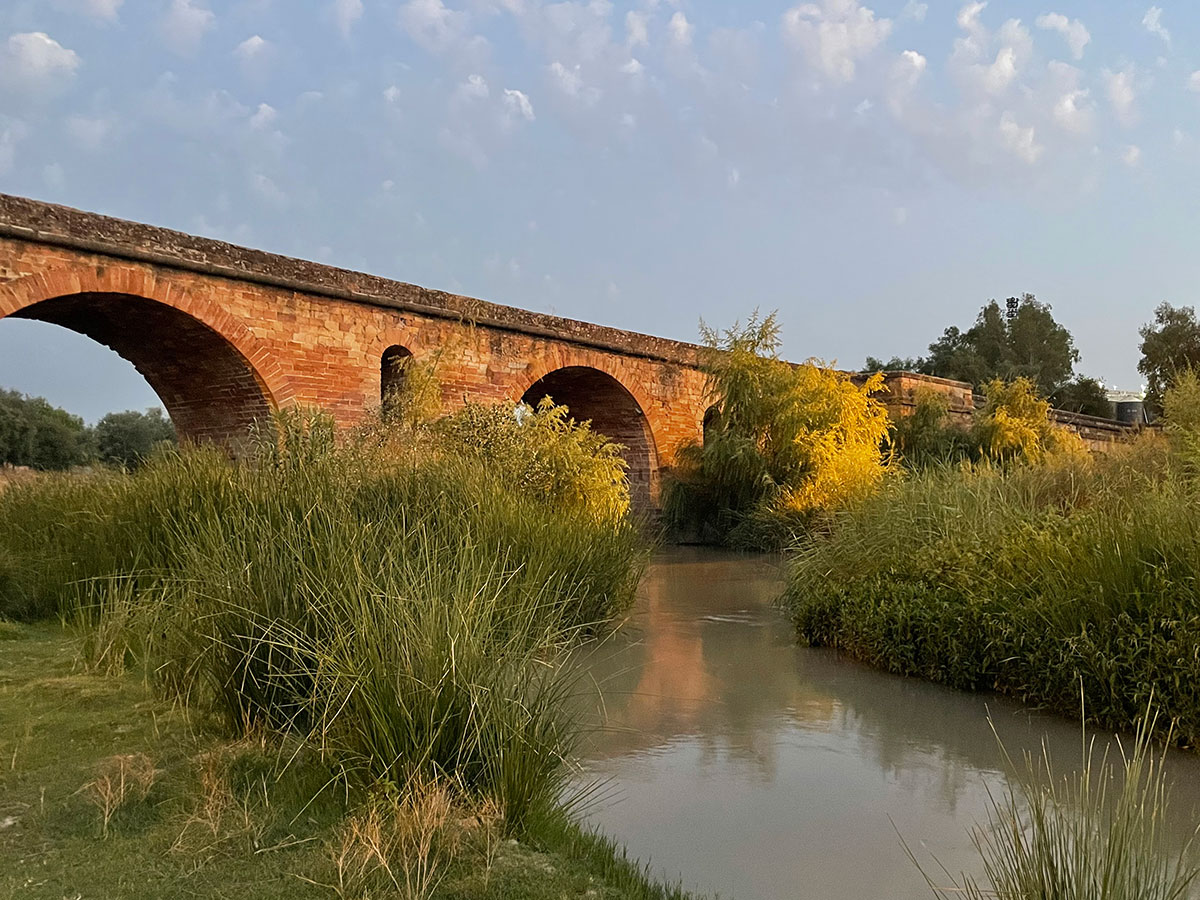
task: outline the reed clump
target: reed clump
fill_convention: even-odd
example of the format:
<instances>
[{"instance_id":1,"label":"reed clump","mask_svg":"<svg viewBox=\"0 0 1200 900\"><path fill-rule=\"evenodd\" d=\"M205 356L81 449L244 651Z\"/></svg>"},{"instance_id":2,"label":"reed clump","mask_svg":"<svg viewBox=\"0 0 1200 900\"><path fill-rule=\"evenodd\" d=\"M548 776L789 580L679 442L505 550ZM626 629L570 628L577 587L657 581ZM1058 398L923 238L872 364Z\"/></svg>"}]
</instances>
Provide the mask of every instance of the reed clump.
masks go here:
<instances>
[{"instance_id":1,"label":"reed clump","mask_svg":"<svg viewBox=\"0 0 1200 900\"><path fill-rule=\"evenodd\" d=\"M1131 728L1154 694L1165 721L1176 721L1175 740L1188 746L1200 740L1200 516L1196 483L1161 438L1150 437L1102 458L1059 456L1039 465L937 467L895 483L837 518L829 532L813 536L794 554L786 599L804 641L833 646L889 671L920 676L964 689L995 689L1069 715L1079 710L1080 684L1090 719L1112 728Z\"/></svg>"},{"instance_id":2,"label":"reed clump","mask_svg":"<svg viewBox=\"0 0 1200 900\"><path fill-rule=\"evenodd\" d=\"M648 550L619 499L580 504L571 490L547 493L492 469L480 454L463 450L465 435L511 423L482 417L457 428L396 428L377 423L348 437L338 436L325 415L290 411L259 431L252 456L235 462L216 449L161 452L133 474L51 478L11 488L0 499L1 611L10 616L58 615L81 624L85 657L100 672L143 665L160 692L212 717L233 737L264 731L298 739L323 754L333 775L355 790L452 783L463 797L503 810L504 828L519 832L529 817L558 808L578 727L564 655L582 637L602 627L630 605ZM592 482L598 467L612 474L612 446L555 416L556 439L601 461L583 472ZM541 435L533 428L504 435L508 443ZM628 494L623 479L608 477L606 490Z\"/></svg>"},{"instance_id":3,"label":"reed clump","mask_svg":"<svg viewBox=\"0 0 1200 900\"><path fill-rule=\"evenodd\" d=\"M963 897L974 900L992 897L1049 900L1181 900L1191 898L1200 870L1192 860L1196 833L1174 842L1166 825L1170 800L1161 764L1150 738L1157 718L1149 714L1141 723L1130 745L1117 742L1117 754L1096 752L1095 739L1086 739L1077 772L1059 776L1046 748L1037 756L1027 751L1019 766L1002 747L1011 780L1000 795L989 794L988 824L973 829L972 839L982 861L984 880L966 874L946 885L942 878L922 870L935 896L944 900Z\"/></svg>"}]
</instances>

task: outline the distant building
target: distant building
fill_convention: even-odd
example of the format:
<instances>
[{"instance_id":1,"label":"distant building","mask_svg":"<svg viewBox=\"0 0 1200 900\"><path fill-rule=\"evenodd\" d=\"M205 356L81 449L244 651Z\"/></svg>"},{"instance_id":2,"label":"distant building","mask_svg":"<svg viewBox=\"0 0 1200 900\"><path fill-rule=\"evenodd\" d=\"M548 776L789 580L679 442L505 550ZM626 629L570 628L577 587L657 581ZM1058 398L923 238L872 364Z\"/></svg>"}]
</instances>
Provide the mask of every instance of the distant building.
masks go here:
<instances>
[{"instance_id":1,"label":"distant building","mask_svg":"<svg viewBox=\"0 0 1200 900\"><path fill-rule=\"evenodd\" d=\"M1110 389L1106 391L1107 398L1113 405L1115 419L1120 422L1131 424L1137 423L1144 424L1149 423L1149 416L1144 403L1145 389L1138 391L1126 391Z\"/></svg>"}]
</instances>

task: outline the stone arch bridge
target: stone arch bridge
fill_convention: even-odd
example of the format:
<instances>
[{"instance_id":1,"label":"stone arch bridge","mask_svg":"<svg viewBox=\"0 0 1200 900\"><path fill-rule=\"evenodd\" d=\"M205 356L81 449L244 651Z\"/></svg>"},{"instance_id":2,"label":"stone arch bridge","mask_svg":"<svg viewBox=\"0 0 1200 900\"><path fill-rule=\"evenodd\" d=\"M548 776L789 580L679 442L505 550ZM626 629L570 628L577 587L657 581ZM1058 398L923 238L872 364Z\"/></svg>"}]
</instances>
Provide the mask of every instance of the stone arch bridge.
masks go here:
<instances>
[{"instance_id":1,"label":"stone arch bridge","mask_svg":"<svg viewBox=\"0 0 1200 900\"><path fill-rule=\"evenodd\" d=\"M467 401L538 400L548 395L625 447L634 502L643 508L656 505L661 474L683 444L701 440L708 398L697 345L546 315L0 193L0 319L9 316L52 322L93 338L129 360L154 388L184 439L233 442L245 435L250 424L276 407L298 404L325 407L343 424L353 424L381 405L406 360L437 358L443 408L450 411ZM919 390L931 388L949 396L951 412L966 421L974 407L970 385L906 373L889 373L883 399L895 416L908 414ZM1116 423L1058 414L1097 447L1125 431Z\"/></svg>"},{"instance_id":2,"label":"stone arch bridge","mask_svg":"<svg viewBox=\"0 0 1200 900\"><path fill-rule=\"evenodd\" d=\"M436 358L444 409L453 409L466 401L537 400L548 395L625 447L634 501L643 506L656 502L661 471L683 443L701 438L706 379L698 367L699 346L527 311L13 196L0 195L0 315L51 322L91 337L130 361L158 394L183 438L231 442L243 436L251 422L278 407L299 403L327 408L342 424L353 424L379 406L405 359Z\"/></svg>"}]
</instances>

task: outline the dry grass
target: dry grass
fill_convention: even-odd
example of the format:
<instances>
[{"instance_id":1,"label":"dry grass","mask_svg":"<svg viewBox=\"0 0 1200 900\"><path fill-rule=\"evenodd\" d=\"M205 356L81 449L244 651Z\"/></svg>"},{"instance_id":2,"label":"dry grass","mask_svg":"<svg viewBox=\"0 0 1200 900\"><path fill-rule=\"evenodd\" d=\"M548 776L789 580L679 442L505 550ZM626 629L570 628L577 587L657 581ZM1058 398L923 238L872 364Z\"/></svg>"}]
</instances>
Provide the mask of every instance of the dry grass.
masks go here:
<instances>
[{"instance_id":1,"label":"dry grass","mask_svg":"<svg viewBox=\"0 0 1200 900\"><path fill-rule=\"evenodd\" d=\"M464 839L475 829L487 832L486 845L493 846L497 820L490 809L463 816L468 806L458 792L445 784L425 783L412 785L402 792L384 790L374 796L363 810L347 819L329 850L336 873L335 893L342 899L369 896L372 890L393 889L407 900L425 900L433 894Z\"/></svg>"},{"instance_id":2,"label":"dry grass","mask_svg":"<svg viewBox=\"0 0 1200 900\"><path fill-rule=\"evenodd\" d=\"M96 769L96 777L81 788L83 795L101 810L103 835L107 836L110 822L120 810L145 800L156 781L159 773L148 755L144 753L115 755L101 760Z\"/></svg>"}]
</instances>

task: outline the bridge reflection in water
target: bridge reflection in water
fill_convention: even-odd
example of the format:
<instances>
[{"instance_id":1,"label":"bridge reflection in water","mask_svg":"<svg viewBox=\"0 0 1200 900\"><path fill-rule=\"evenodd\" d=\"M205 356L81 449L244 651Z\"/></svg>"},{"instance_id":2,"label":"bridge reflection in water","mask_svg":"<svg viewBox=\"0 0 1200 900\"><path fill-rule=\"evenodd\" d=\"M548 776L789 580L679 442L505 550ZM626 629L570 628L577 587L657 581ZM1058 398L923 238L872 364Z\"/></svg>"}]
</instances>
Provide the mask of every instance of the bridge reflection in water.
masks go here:
<instances>
[{"instance_id":1,"label":"bridge reflection in water","mask_svg":"<svg viewBox=\"0 0 1200 900\"><path fill-rule=\"evenodd\" d=\"M668 878L683 877L687 886L741 900L927 898L930 891L905 855L897 831L925 861L935 856L953 872L978 868L968 829L986 818L986 790L1004 785L1001 756L987 719L989 711L1009 752L1038 751L1044 738L1063 773L1079 758L1080 732L1075 723L1033 712L993 695L972 695L876 672L827 651L798 647L784 614L772 606L782 587L779 567L761 558L682 548L662 553L647 574L635 612L623 630L593 650L583 664L598 686L589 701L601 726L586 745L583 782L604 781L589 818ZM1200 809L1200 757L1173 752L1167 768L1174 782L1172 827L1182 838Z\"/></svg>"}]
</instances>

